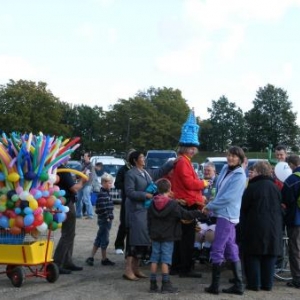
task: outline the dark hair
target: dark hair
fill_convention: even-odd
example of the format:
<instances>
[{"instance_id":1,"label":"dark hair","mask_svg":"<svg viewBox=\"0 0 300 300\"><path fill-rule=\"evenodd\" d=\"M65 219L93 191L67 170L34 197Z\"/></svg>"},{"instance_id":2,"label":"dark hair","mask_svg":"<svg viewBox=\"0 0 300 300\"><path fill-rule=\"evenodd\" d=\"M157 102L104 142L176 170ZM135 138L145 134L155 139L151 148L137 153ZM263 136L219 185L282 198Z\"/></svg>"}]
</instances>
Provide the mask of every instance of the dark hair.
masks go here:
<instances>
[{"instance_id":1,"label":"dark hair","mask_svg":"<svg viewBox=\"0 0 300 300\"><path fill-rule=\"evenodd\" d=\"M243 163L246 157L244 152L243 149L237 146L232 146L228 149L228 153L234 155L238 156L240 158L241 164Z\"/></svg>"},{"instance_id":2,"label":"dark hair","mask_svg":"<svg viewBox=\"0 0 300 300\"><path fill-rule=\"evenodd\" d=\"M286 147L287 146L280 144L275 147L275 151L281 151L282 150L286 152Z\"/></svg>"},{"instance_id":3,"label":"dark hair","mask_svg":"<svg viewBox=\"0 0 300 300\"><path fill-rule=\"evenodd\" d=\"M103 163L102 162L98 162L94 165L97 167L103 167Z\"/></svg>"},{"instance_id":4,"label":"dark hair","mask_svg":"<svg viewBox=\"0 0 300 300\"><path fill-rule=\"evenodd\" d=\"M156 181L157 189L157 190L159 194L163 194L169 192L171 188L171 183L168 179L164 178L162 178Z\"/></svg>"},{"instance_id":5,"label":"dark hair","mask_svg":"<svg viewBox=\"0 0 300 300\"><path fill-rule=\"evenodd\" d=\"M139 156L143 154L143 152L139 151L136 150L136 151L131 152L129 156L129 163L133 166L137 165L136 164L137 159L138 161Z\"/></svg>"},{"instance_id":6,"label":"dark hair","mask_svg":"<svg viewBox=\"0 0 300 300\"><path fill-rule=\"evenodd\" d=\"M295 154L292 154L288 156L286 160L287 163L290 164L294 165L295 166L299 166L300 164L300 158L299 156Z\"/></svg>"}]
</instances>

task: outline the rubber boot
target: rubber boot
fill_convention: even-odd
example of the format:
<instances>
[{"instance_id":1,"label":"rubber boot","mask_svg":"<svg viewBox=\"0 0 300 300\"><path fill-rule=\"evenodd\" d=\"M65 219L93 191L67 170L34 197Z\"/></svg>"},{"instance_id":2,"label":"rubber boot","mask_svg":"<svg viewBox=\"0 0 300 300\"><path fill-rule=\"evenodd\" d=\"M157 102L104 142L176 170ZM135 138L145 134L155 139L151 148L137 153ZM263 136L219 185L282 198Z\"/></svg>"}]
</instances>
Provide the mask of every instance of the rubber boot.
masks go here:
<instances>
[{"instance_id":1,"label":"rubber boot","mask_svg":"<svg viewBox=\"0 0 300 300\"><path fill-rule=\"evenodd\" d=\"M151 280L150 283L150 293L154 293L158 292L159 288L158 289L157 281L155 280Z\"/></svg>"},{"instance_id":2,"label":"rubber boot","mask_svg":"<svg viewBox=\"0 0 300 300\"><path fill-rule=\"evenodd\" d=\"M169 281L162 281L161 293L165 294L168 293L176 293L178 292L178 288L172 286L172 283Z\"/></svg>"},{"instance_id":3,"label":"rubber boot","mask_svg":"<svg viewBox=\"0 0 300 300\"><path fill-rule=\"evenodd\" d=\"M237 262L232 263L232 268L235 281L234 285L231 287L227 289L226 289L221 290L225 293L241 295L243 295L244 291L243 281L242 277L242 273L241 262L239 261Z\"/></svg>"},{"instance_id":4,"label":"rubber boot","mask_svg":"<svg viewBox=\"0 0 300 300\"><path fill-rule=\"evenodd\" d=\"M221 267L219 264L213 264L212 267L212 282L210 286L205 288L205 292L213 294L219 294L219 283L220 279Z\"/></svg>"}]
</instances>

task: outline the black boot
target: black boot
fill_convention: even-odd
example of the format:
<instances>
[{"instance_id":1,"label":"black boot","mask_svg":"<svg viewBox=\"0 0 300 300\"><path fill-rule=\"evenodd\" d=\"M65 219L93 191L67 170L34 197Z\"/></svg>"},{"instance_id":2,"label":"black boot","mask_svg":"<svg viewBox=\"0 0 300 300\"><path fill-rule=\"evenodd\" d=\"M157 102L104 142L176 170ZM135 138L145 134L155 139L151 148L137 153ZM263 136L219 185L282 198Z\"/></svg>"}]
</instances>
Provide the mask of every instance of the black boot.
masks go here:
<instances>
[{"instance_id":1,"label":"black boot","mask_svg":"<svg viewBox=\"0 0 300 300\"><path fill-rule=\"evenodd\" d=\"M176 293L178 292L178 288L172 286L171 282L169 281L162 281L162 284L161 291L163 294L168 293Z\"/></svg>"},{"instance_id":2,"label":"black boot","mask_svg":"<svg viewBox=\"0 0 300 300\"><path fill-rule=\"evenodd\" d=\"M154 293L158 292L159 288L158 289L157 281L155 280L151 280L150 283L150 293Z\"/></svg>"},{"instance_id":3,"label":"black boot","mask_svg":"<svg viewBox=\"0 0 300 300\"><path fill-rule=\"evenodd\" d=\"M205 292L213 294L219 294L219 283L220 279L221 267L219 264L213 264L212 267L212 282L210 286L205 288Z\"/></svg>"},{"instance_id":4,"label":"black boot","mask_svg":"<svg viewBox=\"0 0 300 300\"><path fill-rule=\"evenodd\" d=\"M241 295L243 295L244 291L243 281L242 276L241 262L239 260L238 262L232 263L232 267L235 281L233 286L227 289L226 289L221 290L225 293Z\"/></svg>"}]
</instances>

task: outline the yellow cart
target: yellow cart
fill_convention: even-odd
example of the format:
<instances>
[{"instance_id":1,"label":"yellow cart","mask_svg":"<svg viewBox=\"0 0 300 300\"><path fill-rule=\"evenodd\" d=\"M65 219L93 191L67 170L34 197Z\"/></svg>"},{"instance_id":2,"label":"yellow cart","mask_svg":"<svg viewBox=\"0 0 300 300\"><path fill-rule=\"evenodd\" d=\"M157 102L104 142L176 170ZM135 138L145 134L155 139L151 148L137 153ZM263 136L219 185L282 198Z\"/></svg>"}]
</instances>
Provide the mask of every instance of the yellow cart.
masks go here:
<instances>
[{"instance_id":1,"label":"yellow cart","mask_svg":"<svg viewBox=\"0 0 300 300\"><path fill-rule=\"evenodd\" d=\"M59 278L59 270L56 264L54 263L52 258L54 246L53 232L49 230L45 233L41 234L36 237L32 234L11 235L7 230L2 229L0 232L0 264L6 265L6 271L0 272L0 274L6 274L15 288L16 287L21 287L25 280L25 278L36 277L46 278L48 282L53 283Z\"/></svg>"}]
</instances>

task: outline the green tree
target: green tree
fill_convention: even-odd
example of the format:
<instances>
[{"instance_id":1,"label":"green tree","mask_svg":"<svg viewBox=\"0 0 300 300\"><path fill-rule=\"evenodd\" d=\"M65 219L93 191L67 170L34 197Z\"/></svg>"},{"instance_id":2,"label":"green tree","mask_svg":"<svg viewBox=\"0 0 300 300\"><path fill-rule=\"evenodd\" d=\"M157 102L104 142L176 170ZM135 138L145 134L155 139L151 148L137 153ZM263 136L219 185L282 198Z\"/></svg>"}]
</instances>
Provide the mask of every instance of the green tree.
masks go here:
<instances>
[{"instance_id":1,"label":"green tree","mask_svg":"<svg viewBox=\"0 0 300 300\"><path fill-rule=\"evenodd\" d=\"M212 108L208 108L207 110L210 114L209 123L206 123L207 126L203 128L203 148L209 151L218 151L222 152L226 150L230 144L235 145L244 146L245 142L244 119L242 110L235 105L237 104L229 102L225 96L221 96L218 101L212 101Z\"/></svg>"},{"instance_id":2,"label":"green tree","mask_svg":"<svg viewBox=\"0 0 300 300\"><path fill-rule=\"evenodd\" d=\"M45 134L63 135L69 132L67 127L61 123L62 114L62 110L59 99L53 95L51 91L47 89L47 84L43 82L36 83L31 81L22 80L16 81L10 80L8 84L0 86L0 105L2 109L2 112L0 120L0 127L2 131L9 132L16 131L37 133L41 131Z\"/></svg>"},{"instance_id":3,"label":"green tree","mask_svg":"<svg viewBox=\"0 0 300 300\"><path fill-rule=\"evenodd\" d=\"M275 146L278 144L284 144L294 149L298 149L299 135L299 128L296 123L297 113L292 112L292 104L288 99L287 92L270 84L269 84L262 88L260 87L256 94L256 98L253 102L253 108L245 113L246 126L247 130L247 138L250 149L256 151L263 150L270 144Z\"/></svg>"},{"instance_id":4,"label":"green tree","mask_svg":"<svg viewBox=\"0 0 300 300\"><path fill-rule=\"evenodd\" d=\"M188 115L189 108L182 96L180 91L169 88L160 88L156 89L152 87L145 92L139 91L134 98L124 99L120 99L117 104L113 105L110 111L106 113L105 123L109 130L104 140L109 147L113 147L118 151L122 151L134 147L145 151L148 149L173 149L177 146L180 135L181 126L185 121Z\"/></svg>"}]
</instances>

